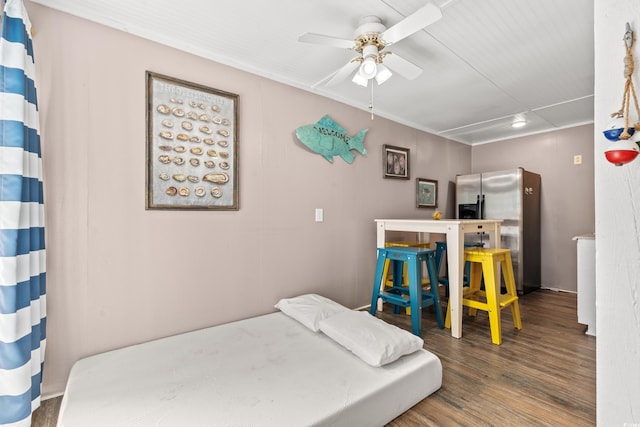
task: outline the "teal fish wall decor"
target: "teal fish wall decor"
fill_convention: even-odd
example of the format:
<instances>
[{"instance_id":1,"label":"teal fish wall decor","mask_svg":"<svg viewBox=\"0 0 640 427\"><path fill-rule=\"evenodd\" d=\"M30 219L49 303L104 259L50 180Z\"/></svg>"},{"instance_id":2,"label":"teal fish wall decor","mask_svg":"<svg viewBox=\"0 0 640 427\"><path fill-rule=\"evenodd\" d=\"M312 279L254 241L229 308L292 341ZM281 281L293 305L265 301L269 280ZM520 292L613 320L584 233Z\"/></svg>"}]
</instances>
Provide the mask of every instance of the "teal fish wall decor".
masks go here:
<instances>
[{"instance_id":1,"label":"teal fish wall decor","mask_svg":"<svg viewBox=\"0 0 640 427\"><path fill-rule=\"evenodd\" d=\"M333 157L337 155L350 164L355 160L355 154L350 150L356 150L363 155L367 154L364 144L364 138L368 129L362 130L354 136L350 137L345 129L331 119L329 115L325 115L316 123L312 125L301 126L296 129L296 136L302 143L314 152L322 156L331 163L333 163Z\"/></svg>"}]
</instances>

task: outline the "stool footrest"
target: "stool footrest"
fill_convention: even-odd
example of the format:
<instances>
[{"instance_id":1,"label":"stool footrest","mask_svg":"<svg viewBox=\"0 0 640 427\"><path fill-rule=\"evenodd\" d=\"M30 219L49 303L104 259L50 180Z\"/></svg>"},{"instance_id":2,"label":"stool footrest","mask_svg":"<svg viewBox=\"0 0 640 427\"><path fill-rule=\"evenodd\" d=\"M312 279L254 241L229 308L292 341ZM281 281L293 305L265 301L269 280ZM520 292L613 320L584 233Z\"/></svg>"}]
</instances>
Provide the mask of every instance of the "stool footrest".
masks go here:
<instances>
[{"instance_id":1,"label":"stool footrest","mask_svg":"<svg viewBox=\"0 0 640 427\"><path fill-rule=\"evenodd\" d=\"M410 301L408 292L397 292L381 291L379 297L385 302L392 303L392 304L404 307L410 307ZM435 304L434 303L432 295L423 292L420 306L425 307ZM403 295L408 296L404 299Z\"/></svg>"},{"instance_id":2,"label":"stool footrest","mask_svg":"<svg viewBox=\"0 0 640 427\"><path fill-rule=\"evenodd\" d=\"M514 296L506 294L504 294L499 297L499 303L500 307L504 307L516 301L518 301L518 296Z\"/></svg>"},{"instance_id":3,"label":"stool footrest","mask_svg":"<svg viewBox=\"0 0 640 427\"><path fill-rule=\"evenodd\" d=\"M489 304L485 302L467 299L463 299L463 305L468 307L470 308L479 309L485 311L491 311Z\"/></svg>"},{"instance_id":4,"label":"stool footrest","mask_svg":"<svg viewBox=\"0 0 640 427\"><path fill-rule=\"evenodd\" d=\"M489 306L488 303L471 299L468 297L475 296L481 296L486 297L485 291L471 291L469 292L464 292L463 297L463 304L471 308L475 308L480 309L487 311ZM498 303L501 308L503 308L516 301L518 301L518 296L516 295L502 294L498 296Z\"/></svg>"},{"instance_id":5,"label":"stool footrest","mask_svg":"<svg viewBox=\"0 0 640 427\"><path fill-rule=\"evenodd\" d=\"M410 299L403 298L402 294L397 294L385 292L381 292L379 296L384 302L390 303L398 306L405 307L410 306Z\"/></svg>"}]
</instances>

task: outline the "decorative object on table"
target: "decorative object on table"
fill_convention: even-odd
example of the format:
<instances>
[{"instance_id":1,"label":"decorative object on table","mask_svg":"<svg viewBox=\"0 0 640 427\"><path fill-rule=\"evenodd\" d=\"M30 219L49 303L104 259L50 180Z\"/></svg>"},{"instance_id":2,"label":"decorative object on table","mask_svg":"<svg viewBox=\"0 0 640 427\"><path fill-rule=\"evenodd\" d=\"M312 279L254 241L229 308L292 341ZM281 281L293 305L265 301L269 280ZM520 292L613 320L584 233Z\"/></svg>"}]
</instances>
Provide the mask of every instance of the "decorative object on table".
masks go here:
<instances>
[{"instance_id":1,"label":"decorative object on table","mask_svg":"<svg viewBox=\"0 0 640 427\"><path fill-rule=\"evenodd\" d=\"M418 208L433 208L437 207L437 191L438 181L432 180L421 178L416 178L416 200ZM434 215L434 219L440 219L435 217L435 213Z\"/></svg>"},{"instance_id":2,"label":"decorative object on table","mask_svg":"<svg viewBox=\"0 0 640 427\"><path fill-rule=\"evenodd\" d=\"M385 144L383 147L383 177L386 178L405 179L406 180L410 179L409 167L410 167L409 149Z\"/></svg>"},{"instance_id":3,"label":"decorative object on table","mask_svg":"<svg viewBox=\"0 0 640 427\"><path fill-rule=\"evenodd\" d=\"M611 114L613 120L603 134L609 141L613 141L605 151L605 156L608 161L618 166L631 162L637 157L640 151L638 144L638 135L634 132L640 129L640 123L636 122L633 126L629 126L629 115L631 96L633 96L634 105L636 110L636 118L640 117L640 110L633 81L634 61L632 50L634 42L634 34L630 27L629 23L626 23L624 39L626 51L624 62L625 66L624 70L625 82L623 99L621 108L617 111Z\"/></svg>"},{"instance_id":4,"label":"decorative object on table","mask_svg":"<svg viewBox=\"0 0 640 427\"><path fill-rule=\"evenodd\" d=\"M433 213L432 218L435 220L440 220L442 217L442 213L438 210L437 210Z\"/></svg>"},{"instance_id":5,"label":"decorative object on table","mask_svg":"<svg viewBox=\"0 0 640 427\"><path fill-rule=\"evenodd\" d=\"M183 81L147 71L147 192L146 209L238 210L238 95Z\"/></svg>"},{"instance_id":6,"label":"decorative object on table","mask_svg":"<svg viewBox=\"0 0 640 427\"><path fill-rule=\"evenodd\" d=\"M363 155L367 154L364 144L364 137L369 129L364 129L359 132L353 137L348 136L347 131L334 121L333 121L329 115L325 115L316 124L301 126L296 129L296 136L301 142L315 153L319 154L331 163L333 163L333 157L337 155L350 164L354 161L356 155L350 151L355 150L359 152Z\"/></svg>"}]
</instances>

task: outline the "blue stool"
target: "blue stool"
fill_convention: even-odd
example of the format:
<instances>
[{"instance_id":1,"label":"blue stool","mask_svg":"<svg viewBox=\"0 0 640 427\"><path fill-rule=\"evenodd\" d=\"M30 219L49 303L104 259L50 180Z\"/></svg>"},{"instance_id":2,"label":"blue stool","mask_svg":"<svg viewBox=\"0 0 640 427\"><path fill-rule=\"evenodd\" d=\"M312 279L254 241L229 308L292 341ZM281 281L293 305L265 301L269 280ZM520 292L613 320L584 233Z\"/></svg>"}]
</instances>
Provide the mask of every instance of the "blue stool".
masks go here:
<instances>
[{"instance_id":1,"label":"blue stool","mask_svg":"<svg viewBox=\"0 0 640 427\"><path fill-rule=\"evenodd\" d=\"M375 315L378 299L394 305L394 313L399 313L401 307L411 307L411 313L412 331L414 335L421 336L421 322L422 308L433 305L436 312L438 327L443 330L443 317L438 294L438 283L435 264L436 250L414 247L388 247L379 249L370 310L370 314ZM392 261L393 286L383 288L385 279L383 275L385 264L387 259ZM430 283L430 292L422 289L422 261L426 262ZM408 286L402 286L403 268L405 261L408 266Z\"/></svg>"},{"instance_id":2,"label":"blue stool","mask_svg":"<svg viewBox=\"0 0 640 427\"><path fill-rule=\"evenodd\" d=\"M448 297L449 295L449 283L448 272L444 275L440 277L440 272L443 256L445 256L445 265L447 265L447 259L445 255L447 248L446 242L436 242L436 249L435 262L438 281L441 284L445 287L445 296ZM466 261L465 265L463 281L463 287L469 287L470 267L470 262ZM464 248L482 247L482 243L465 243Z\"/></svg>"}]
</instances>

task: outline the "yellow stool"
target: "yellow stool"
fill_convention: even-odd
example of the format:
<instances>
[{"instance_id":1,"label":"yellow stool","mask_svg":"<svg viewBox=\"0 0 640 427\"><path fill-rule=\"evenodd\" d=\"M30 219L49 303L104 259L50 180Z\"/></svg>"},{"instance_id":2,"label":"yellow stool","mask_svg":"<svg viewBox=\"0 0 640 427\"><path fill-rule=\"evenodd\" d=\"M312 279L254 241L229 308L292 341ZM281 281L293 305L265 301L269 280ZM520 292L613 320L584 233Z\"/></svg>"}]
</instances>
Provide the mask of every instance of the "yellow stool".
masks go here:
<instances>
[{"instance_id":1,"label":"yellow stool","mask_svg":"<svg viewBox=\"0 0 640 427\"><path fill-rule=\"evenodd\" d=\"M385 247L405 247L430 248L430 242L421 242L397 241L395 242L385 242ZM389 269L391 260L387 259L384 266L383 275L385 287L389 286L393 286L392 278L389 277ZM409 282L408 277L408 263L404 263L402 284L406 287ZM422 279L422 287L430 285L428 274ZM405 310L407 315L411 315L411 308L407 306Z\"/></svg>"},{"instance_id":2,"label":"yellow stool","mask_svg":"<svg viewBox=\"0 0 640 427\"><path fill-rule=\"evenodd\" d=\"M464 260L471 262L471 268L470 287L464 289L462 301L463 306L469 307L469 315L475 316L477 310L483 310L488 312L491 330L492 342L498 345L502 344L500 310L510 305L515 328L522 329L520 314L511 258L509 249L485 248L473 248L464 250ZM501 294L500 285L500 278L496 274L498 262L501 267L502 274L504 278L506 290L506 294ZM450 310L448 305L445 326L449 329L451 325ZM481 277L484 276L485 291L480 289ZM479 300L479 297L484 297L484 302Z\"/></svg>"}]
</instances>

